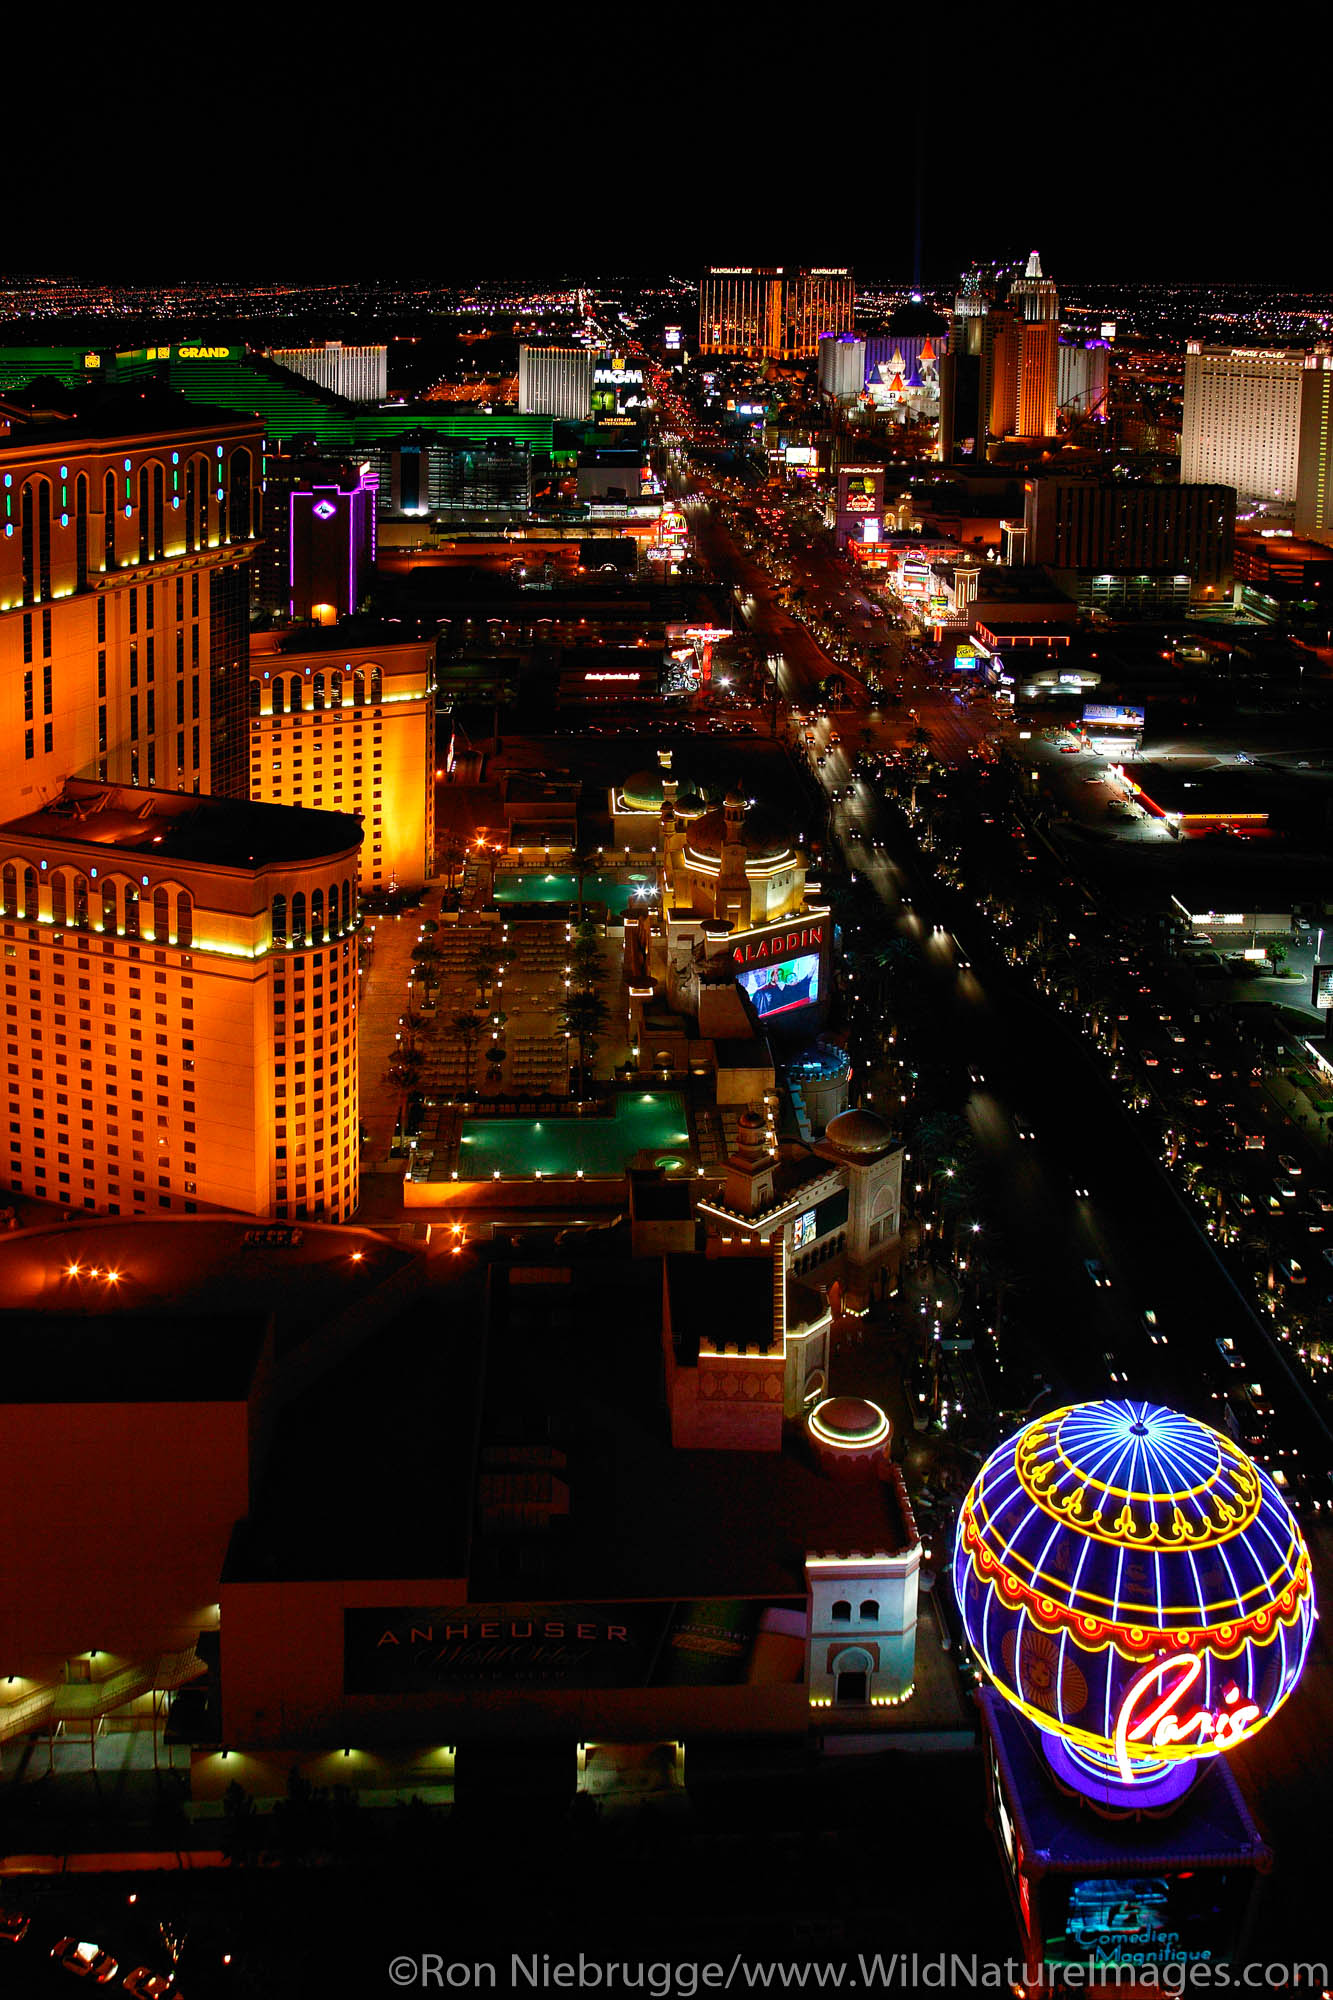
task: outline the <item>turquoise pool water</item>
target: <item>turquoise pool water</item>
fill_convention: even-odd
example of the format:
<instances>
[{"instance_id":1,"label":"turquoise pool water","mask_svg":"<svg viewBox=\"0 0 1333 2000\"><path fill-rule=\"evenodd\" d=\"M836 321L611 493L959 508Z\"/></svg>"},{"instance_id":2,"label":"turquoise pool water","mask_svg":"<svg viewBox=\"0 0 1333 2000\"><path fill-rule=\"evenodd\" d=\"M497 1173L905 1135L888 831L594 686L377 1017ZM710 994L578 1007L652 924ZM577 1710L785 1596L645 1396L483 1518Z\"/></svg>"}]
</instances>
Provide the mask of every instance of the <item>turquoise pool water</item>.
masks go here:
<instances>
[{"instance_id":1,"label":"turquoise pool water","mask_svg":"<svg viewBox=\"0 0 1333 2000\"><path fill-rule=\"evenodd\" d=\"M615 1098L615 1117L531 1119L464 1119L458 1158L459 1179L491 1179L497 1168L504 1177L575 1175L581 1167L586 1177L619 1176L635 1153L660 1151L663 1159L689 1156L688 1122L683 1098L672 1092L626 1092Z\"/></svg>"},{"instance_id":2,"label":"turquoise pool water","mask_svg":"<svg viewBox=\"0 0 1333 2000\"><path fill-rule=\"evenodd\" d=\"M578 880L574 874L557 872L526 872L497 874L494 891L495 902L578 904ZM622 914L629 905L636 887L649 886L648 878L634 878L628 881L603 873L584 876L584 902L599 902L616 914Z\"/></svg>"}]
</instances>

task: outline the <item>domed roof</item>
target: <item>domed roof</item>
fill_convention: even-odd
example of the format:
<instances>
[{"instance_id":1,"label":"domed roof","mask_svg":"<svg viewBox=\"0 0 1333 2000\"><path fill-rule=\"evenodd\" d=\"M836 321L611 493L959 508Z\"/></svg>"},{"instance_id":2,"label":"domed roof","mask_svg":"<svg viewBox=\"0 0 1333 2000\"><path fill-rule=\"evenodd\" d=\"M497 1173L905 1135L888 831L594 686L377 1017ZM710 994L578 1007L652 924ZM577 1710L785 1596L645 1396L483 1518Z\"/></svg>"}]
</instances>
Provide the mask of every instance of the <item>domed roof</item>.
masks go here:
<instances>
[{"instance_id":1,"label":"domed roof","mask_svg":"<svg viewBox=\"0 0 1333 2000\"><path fill-rule=\"evenodd\" d=\"M895 1143L892 1129L880 1115L866 1108L845 1110L833 1118L827 1126L825 1136L838 1150L852 1157L872 1159L889 1148Z\"/></svg>"},{"instance_id":2,"label":"domed roof","mask_svg":"<svg viewBox=\"0 0 1333 2000\"><path fill-rule=\"evenodd\" d=\"M758 862L774 862L790 854L794 859L796 850L787 828L777 814L763 806L753 806L746 811L741 823L740 837L748 858ZM724 809L713 808L702 815L690 830L690 846L703 857L711 859L720 855L722 845L729 831ZM727 803L733 807L745 804L738 794L728 793Z\"/></svg>"},{"instance_id":3,"label":"domed roof","mask_svg":"<svg viewBox=\"0 0 1333 2000\"><path fill-rule=\"evenodd\" d=\"M890 335L897 337L916 337L928 335L938 339L943 329L943 319L939 313L919 300L909 298L897 306L888 322L887 330Z\"/></svg>"},{"instance_id":4,"label":"domed roof","mask_svg":"<svg viewBox=\"0 0 1333 2000\"><path fill-rule=\"evenodd\" d=\"M1036 1419L992 1454L974 1480L960 1514L953 1559L955 1590L967 1634L989 1678L1042 1732L1096 1758L1128 1784L1145 1776L1134 1765L1166 1753L1177 1760L1211 1755L1273 1715L1299 1677L1315 1616L1309 1557L1295 1520L1273 1482L1230 1438L1187 1416L1141 1400L1107 1400L1071 1406ZM1133 1729L1144 1693L1162 1696L1161 1673L1210 1721L1197 1735L1147 1738Z\"/></svg>"},{"instance_id":5,"label":"domed roof","mask_svg":"<svg viewBox=\"0 0 1333 2000\"><path fill-rule=\"evenodd\" d=\"M660 768L648 768L635 773L624 782L621 788L623 803L628 810L653 811L660 809L664 798L663 774Z\"/></svg>"},{"instance_id":6,"label":"domed roof","mask_svg":"<svg viewBox=\"0 0 1333 2000\"><path fill-rule=\"evenodd\" d=\"M830 1440L852 1445L875 1442L884 1435L885 1413L875 1403L863 1398L852 1396L836 1396L819 1403L817 1410L818 1427Z\"/></svg>"}]
</instances>

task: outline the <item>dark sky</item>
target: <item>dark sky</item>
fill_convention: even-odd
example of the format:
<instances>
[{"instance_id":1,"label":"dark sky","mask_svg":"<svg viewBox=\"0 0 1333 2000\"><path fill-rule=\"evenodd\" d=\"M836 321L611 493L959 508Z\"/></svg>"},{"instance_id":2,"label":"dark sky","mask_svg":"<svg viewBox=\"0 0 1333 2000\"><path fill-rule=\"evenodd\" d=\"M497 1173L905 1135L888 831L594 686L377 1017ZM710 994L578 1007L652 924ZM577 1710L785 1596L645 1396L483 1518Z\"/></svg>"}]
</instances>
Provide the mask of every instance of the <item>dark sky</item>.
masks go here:
<instances>
[{"instance_id":1,"label":"dark sky","mask_svg":"<svg viewBox=\"0 0 1333 2000\"><path fill-rule=\"evenodd\" d=\"M25 90L12 69L3 114L8 180L0 260L7 271L60 271L125 282L215 275L315 279L415 276L449 282L487 276L673 270L692 277L707 261L852 263L859 276L911 277L919 175L924 278L947 281L967 258L998 259L1036 247L1059 278L1249 278L1323 289L1333 284L1326 30L1314 8L1287 7L1270 18L1204 7L1095 6L1096 25L1072 26L1073 5L988 7L983 29L965 7L768 11L542 8L540 30L507 7L466 29L430 25L438 16L361 4L306 42L253 8L198 15L198 39L181 40L183 14L138 16L133 44L64 51L58 91L38 75Z\"/></svg>"}]
</instances>

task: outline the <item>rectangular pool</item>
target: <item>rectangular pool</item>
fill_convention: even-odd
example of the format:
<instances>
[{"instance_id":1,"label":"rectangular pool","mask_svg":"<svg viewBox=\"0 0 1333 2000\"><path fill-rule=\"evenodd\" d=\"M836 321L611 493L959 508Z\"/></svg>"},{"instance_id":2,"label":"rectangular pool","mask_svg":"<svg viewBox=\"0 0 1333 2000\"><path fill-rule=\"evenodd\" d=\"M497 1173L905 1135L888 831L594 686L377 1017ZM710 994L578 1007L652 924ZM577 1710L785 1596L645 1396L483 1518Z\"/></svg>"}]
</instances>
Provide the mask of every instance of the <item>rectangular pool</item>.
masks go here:
<instances>
[{"instance_id":1,"label":"rectangular pool","mask_svg":"<svg viewBox=\"0 0 1333 2000\"><path fill-rule=\"evenodd\" d=\"M490 1179L498 1168L502 1177L574 1176L580 1168L587 1177L620 1177L633 1157L641 1151L680 1171L693 1166L685 1101L675 1092L625 1092L616 1096L614 1117L561 1117L539 1120L516 1118L463 1120L458 1159L459 1179Z\"/></svg>"},{"instance_id":2,"label":"rectangular pool","mask_svg":"<svg viewBox=\"0 0 1333 2000\"><path fill-rule=\"evenodd\" d=\"M545 903L578 905L578 880L575 874L564 872L497 873L494 888L494 900L498 903L540 904ZM600 903L616 915L624 914L637 888L653 886L649 877L625 879L600 872L584 876L584 901Z\"/></svg>"}]
</instances>

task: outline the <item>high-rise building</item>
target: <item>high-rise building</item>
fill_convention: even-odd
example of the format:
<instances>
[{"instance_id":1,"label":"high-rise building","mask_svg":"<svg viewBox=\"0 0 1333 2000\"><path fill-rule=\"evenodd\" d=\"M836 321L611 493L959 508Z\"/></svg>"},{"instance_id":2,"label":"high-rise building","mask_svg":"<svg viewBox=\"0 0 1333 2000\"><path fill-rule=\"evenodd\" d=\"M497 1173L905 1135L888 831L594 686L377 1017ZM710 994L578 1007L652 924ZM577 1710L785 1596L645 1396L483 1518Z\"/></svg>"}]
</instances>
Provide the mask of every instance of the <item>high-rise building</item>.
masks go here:
<instances>
[{"instance_id":1,"label":"high-rise building","mask_svg":"<svg viewBox=\"0 0 1333 2000\"><path fill-rule=\"evenodd\" d=\"M1023 275L1013 282L1004 307L993 309L980 321L980 413L990 440L1013 438L1036 442L1055 435L1058 381L1058 293L1052 280L1043 276L1038 252L1031 252Z\"/></svg>"},{"instance_id":2,"label":"high-rise building","mask_svg":"<svg viewBox=\"0 0 1333 2000\"><path fill-rule=\"evenodd\" d=\"M1305 433L1301 413L1308 392L1313 408L1321 400L1324 361L1330 349L1268 349L1207 346L1194 339L1186 347L1181 445L1181 478L1187 482L1216 482L1233 486L1241 499L1294 507L1297 500L1303 437L1312 449L1317 444L1318 418Z\"/></svg>"},{"instance_id":3,"label":"high-rise building","mask_svg":"<svg viewBox=\"0 0 1333 2000\"><path fill-rule=\"evenodd\" d=\"M1154 577L1171 579L1171 602L1175 601L1175 579L1187 586L1183 598L1215 603L1229 599L1232 591L1235 513L1235 491L1223 485L1132 482L1109 478L1052 476L1025 481L1025 561L1101 583L1104 597L1117 578L1132 577L1144 584ZM1107 597L1107 605L1124 597L1122 589Z\"/></svg>"},{"instance_id":4,"label":"high-rise building","mask_svg":"<svg viewBox=\"0 0 1333 2000\"><path fill-rule=\"evenodd\" d=\"M1039 253L1034 249L1029 255L1023 275L1014 281L1009 292L1009 304L1024 320L1032 322L1058 321L1059 315L1058 291L1054 281L1043 275Z\"/></svg>"},{"instance_id":5,"label":"high-rise building","mask_svg":"<svg viewBox=\"0 0 1333 2000\"><path fill-rule=\"evenodd\" d=\"M1059 341L1057 357L1057 404L1060 411L1074 417L1106 419L1109 393L1109 346L1105 338L1086 341Z\"/></svg>"},{"instance_id":6,"label":"high-rise building","mask_svg":"<svg viewBox=\"0 0 1333 2000\"><path fill-rule=\"evenodd\" d=\"M711 267L700 283L700 351L704 354L727 354L783 360L814 359L821 334L853 325L855 300L853 276L848 268L722 267Z\"/></svg>"},{"instance_id":7,"label":"high-rise building","mask_svg":"<svg viewBox=\"0 0 1333 2000\"><path fill-rule=\"evenodd\" d=\"M370 888L420 888L434 870L434 640L369 645L351 633L316 651L278 652L276 642L256 640L249 687L251 794L255 801L355 814L363 823L362 880Z\"/></svg>"},{"instance_id":8,"label":"high-rise building","mask_svg":"<svg viewBox=\"0 0 1333 2000\"><path fill-rule=\"evenodd\" d=\"M268 358L287 370L352 403L384 402L387 398L387 347L383 344L358 346L332 340L316 346L267 349Z\"/></svg>"},{"instance_id":9,"label":"high-rise building","mask_svg":"<svg viewBox=\"0 0 1333 2000\"><path fill-rule=\"evenodd\" d=\"M838 334L832 333L821 335L818 345L818 386L821 393L837 401L848 403L857 401L864 393L866 377L866 342L851 332Z\"/></svg>"},{"instance_id":10,"label":"high-rise building","mask_svg":"<svg viewBox=\"0 0 1333 2000\"><path fill-rule=\"evenodd\" d=\"M257 420L195 410L171 396L93 397L71 412L37 417L12 406L0 448L0 809L53 793L72 774L243 799L247 796L249 569L261 524L263 431Z\"/></svg>"},{"instance_id":11,"label":"high-rise building","mask_svg":"<svg viewBox=\"0 0 1333 2000\"><path fill-rule=\"evenodd\" d=\"M1041 440L1055 436L1056 430L1058 363L1058 324L1054 321L1025 318L1017 323L1017 404L1015 416L1015 434L1022 439Z\"/></svg>"},{"instance_id":12,"label":"high-rise building","mask_svg":"<svg viewBox=\"0 0 1333 2000\"><path fill-rule=\"evenodd\" d=\"M1307 366L1303 382L1295 524L1297 534L1322 542L1333 542L1333 353L1321 350L1307 357Z\"/></svg>"},{"instance_id":13,"label":"high-rise building","mask_svg":"<svg viewBox=\"0 0 1333 2000\"><path fill-rule=\"evenodd\" d=\"M591 415L594 359L593 350L580 346L541 346L520 344L518 405L519 413L545 415L569 422L586 422Z\"/></svg>"},{"instance_id":14,"label":"high-rise building","mask_svg":"<svg viewBox=\"0 0 1333 2000\"><path fill-rule=\"evenodd\" d=\"M974 266L964 277L957 295L948 340L940 359L940 422L939 443L940 459L946 463L976 454L978 438L983 435L982 374L983 337L990 304L979 270Z\"/></svg>"},{"instance_id":15,"label":"high-rise building","mask_svg":"<svg viewBox=\"0 0 1333 2000\"><path fill-rule=\"evenodd\" d=\"M10 1189L30 1196L129 1216L221 1208L250 1214L347 1220L356 1204L358 1184L357 958L359 821L349 813L290 810L72 778L50 798L4 824L0 895L6 995Z\"/></svg>"}]
</instances>

